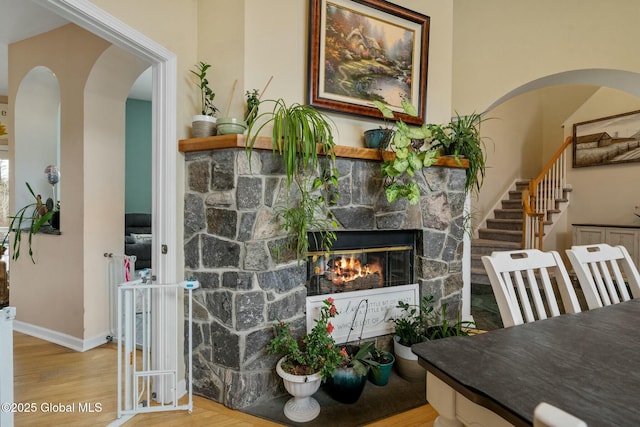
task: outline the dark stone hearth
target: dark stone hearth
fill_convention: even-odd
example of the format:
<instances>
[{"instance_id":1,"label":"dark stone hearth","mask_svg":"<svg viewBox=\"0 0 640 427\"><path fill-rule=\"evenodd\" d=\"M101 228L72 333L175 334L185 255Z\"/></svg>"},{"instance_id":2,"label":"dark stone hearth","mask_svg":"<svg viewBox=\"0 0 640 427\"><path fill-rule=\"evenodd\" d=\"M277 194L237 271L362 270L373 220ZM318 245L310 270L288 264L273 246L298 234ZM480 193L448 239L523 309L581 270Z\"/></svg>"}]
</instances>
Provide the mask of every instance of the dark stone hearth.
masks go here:
<instances>
[{"instance_id":1,"label":"dark stone hearth","mask_svg":"<svg viewBox=\"0 0 640 427\"><path fill-rule=\"evenodd\" d=\"M285 293L291 290L304 285L306 281L306 265L296 265L278 270L262 272L257 274L258 284L260 288L266 291L270 290L274 290L279 293Z\"/></svg>"},{"instance_id":2,"label":"dark stone hearth","mask_svg":"<svg viewBox=\"0 0 640 427\"><path fill-rule=\"evenodd\" d=\"M236 196L238 209L246 209L255 208L260 205L262 198L262 181L260 178L242 177L238 177Z\"/></svg>"},{"instance_id":3,"label":"dark stone hearth","mask_svg":"<svg viewBox=\"0 0 640 427\"><path fill-rule=\"evenodd\" d=\"M191 237L193 234L203 230L206 228L205 212L204 204L201 196L194 194L187 194L185 197L185 211L189 215L185 215L184 228L185 238Z\"/></svg>"},{"instance_id":4,"label":"dark stone hearth","mask_svg":"<svg viewBox=\"0 0 640 427\"><path fill-rule=\"evenodd\" d=\"M202 160L200 161L196 161L189 164L188 175L189 189L200 193L204 193L208 192L209 188L210 176L210 160Z\"/></svg>"},{"instance_id":5,"label":"dark stone hearth","mask_svg":"<svg viewBox=\"0 0 640 427\"><path fill-rule=\"evenodd\" d=\"M228 326L233 326L233 296L232 292L225 290L218 290L207 294L207 297L205 301L211 316L217 319L224 324Z\"/></svg>"},{"instance_id":6,"label":"dark stone hearth","mask_svg":"<svg viewBox=\"0 0 640 427\"><path fill-rule=\"evenodd\" d=\"M252 280L254 276L252 273L245 272L231 271L227 271L222 274L222 287L225 288L235 290L251 290L253 286Z\"/></svg>"},{"instance_id":7,"label":"dark stone hearth","mask_svg":"<svg viewBox=\"0 0 640 427\"><path fill-rule=\"evenodd\" d=\"M215 322L211 323L211 337L213 345L213 358L212 362L236 370L240 368L240 337L225 327Z\"/></svg>"},{"instance_id":8,"label":"dark stone hearth","mask_svg":"<svg viewBox=\"0 0 640 427\"><path fill-rule=\"evenodd\" d=\"M238 241L243 242L250 240L253 233L255 223L256 219L256 212L241 212L240 217L238 232Z\"/></svg>"},{"instance_id":9,"label":"dark stone hearth","mask_svg":"<svg viewBox=\"0 0 640 427\"><path fill-rule=\"evenodd\" d=\"M208 233L215 235L232 239L235 239L236 235L237 216L238 212L234 210L210 208L206 210L207 229Z\"/></svg>"},{"instance_id":10,"label":"dark stone hearth","mask_svg":"<svg viewBox=\"0 0 640 427\"><path fill-rule=\"evenodd\" d=\"M299 335L306 330L306 261L297 261L290 237L282 229L282 219L277 216L288 196L297 201L301 195L295 187L287 194L283 163L280 157L267 150L256 150L250 160L243 148L232 148L186 154L187 188L184 202L185 218L185 277L197 278L203 286L194 292L194 392L236 409L268 400L284 392L273 370L278 357L266 353L265 346L273 335L273 321L291 321ZM344 158L338 158L340 198L333 210L340 230L378 231L411 230L416 232L415 277L422 295L433 295L436 301L459 302L462 288L461 271L465 169L432 166L416 176L423 193L419 205L409 205L405 199L389 204L384 195L379 162ZM321 167L326 167L326 160L321 160Z\"/></svg>"},{"instance_id":11,"label":"dark stone hearth","mask_svg":"<svg viewBox=\"0 0 640 427\"><path fill-rule=\"evenodd\" d=\"M200 286L204 289L213 289L220 288L220 276L218 273L208 272L199 272L187 271L187 274L185 274L185 277L190 278L194 278L200 282Z\"/></svg>"},{"instance_id":12,"label":"dark stone hearth","mask_svg":"<svg viewBox=\"0 0 640 427\"><path fill-rule=\"evenodd\" d=\"M236 299L236 313L238 313L236 326L240 330L248 330L257 326L261 326L265 322L264 315L263 316L265 304L264 295L262 292L257 291L239 294Z\"/></svg>"},{"instance_id":13,"label":"dark stone hearth","mask_svg":"<svg viewBox=\"0 0 640 427\"><path fill-rule=\"evenodd\" d=\"M199 268L200 264L200 237L201 236L197 235L192 238L186 241L184 245L184 249L185 265L186 268L191 268L195 269Z\"/></svg>"},{"instance_id":14,"label":"dark stone hearth","mask_svg":"<svg viewBox=\"0 0 640 427\"><path fill-rule=\"evenodd\" d=\"M336 208L332 210L338 222L342 226L341 228L348 230L366 230L373 229L375 224L374 212L373 208L363 207L352 207L350 208Z\"/></svg>"},{"instance_id":15,"label":"dark stone hearth","mask_svg":"<svg viewBox=\"0 0 640 427\"><path fill-rule=\"evenodd\" d=\"M236 243L219 239L206 235L202 235L202 265L207 268L234 267L239 267L240 263L240 245ZM193 268L197 267L189 266Z\"/></svg>"}]
</instances>

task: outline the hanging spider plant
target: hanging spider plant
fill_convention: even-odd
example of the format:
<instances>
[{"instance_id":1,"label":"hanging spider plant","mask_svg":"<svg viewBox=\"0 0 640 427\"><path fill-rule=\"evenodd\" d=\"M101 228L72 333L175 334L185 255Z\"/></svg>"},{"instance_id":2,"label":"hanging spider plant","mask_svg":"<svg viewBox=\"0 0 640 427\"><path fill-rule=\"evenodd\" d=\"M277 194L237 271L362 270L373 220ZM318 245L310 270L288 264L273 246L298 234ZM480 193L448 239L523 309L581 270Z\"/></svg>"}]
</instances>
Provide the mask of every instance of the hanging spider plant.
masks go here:
<instances>
[{"instance_id":1,"label":"hanging spider plant","mask_svg":"<svg viewBox=\"0 0 640 427\"><path fill-rule=\"evenodd\" d=\"M260 108L273 104L272 109L263 109L248 128L246 145L249 159L259 133L268 125L272 125L272 151L282 156L286 173L287 191L295 184L301 196L299 202L289 200L286 207L277 213L284 219L284 229L292 235L299 259L306 259L309 242L308 231L319 230L324 250L329 250L336 238L333 229L337 228L337 223L329 207L337 202L338 173L335 164L334 142L331 123L328 117L311 106L295 103L289 106L281 99L260 101ZM321 165L319 160L323 157L327 159L327 163Z\"/></svg>"}]
</instances>

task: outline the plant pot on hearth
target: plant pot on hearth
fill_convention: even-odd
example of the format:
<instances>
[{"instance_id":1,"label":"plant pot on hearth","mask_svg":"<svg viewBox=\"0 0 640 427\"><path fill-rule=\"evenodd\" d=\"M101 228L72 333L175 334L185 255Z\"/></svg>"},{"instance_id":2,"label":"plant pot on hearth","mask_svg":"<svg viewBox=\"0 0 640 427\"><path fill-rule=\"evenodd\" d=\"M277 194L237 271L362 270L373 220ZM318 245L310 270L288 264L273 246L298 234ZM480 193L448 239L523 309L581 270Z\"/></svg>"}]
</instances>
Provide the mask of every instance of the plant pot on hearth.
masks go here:
<instances>
[{"instance_id":1,"label":"plant pot on hearth","mask_svg":"<svg viewBox=\"0 0 640 427\"><path fill-rule=\"evenodd\" d=\"M286 402L284 406L284 413L287 418L295 422L307 422L313 420L319 415L320 409L320 405L312 396L320 387L322 378L319 372L311 375L296 375L290 374L284 371L281 366L285 358L283 357L278 362L276 366L276 371L283 380L284 385L286 389L293 397Z\"/></svg>"},{"instance_id":2,"label":"plant pot on hearth","mask_svg":"<svg viewBox=\"0 0 640 427\"><path fill-rule=\"evenodd\" d=\"M426 377L426 370L419 364L417 355L412 352L410 347L400 344L399 337L395 336L394 339L394 350L396 362L395 366L398 373L401 377L410 382L418 382L425 381Z\"/></svg>"},{"instance_id":3,"label":"plant pot on hearth","mask_svg":"<svg viewBox=\"0 0 640 427\"><path fill-rule=\"evenodd\" d=\"M329 395L338 402L349 404L355 403L360 397L363 391L367 381L367 371L363 374L358 372L352 367L341 367L336 369L331 377L327 378L326 384Z\"/></svg>"},{"instance_id":4,"label":"plant pot on hearth","mask_svg":"<svg viewBox=\"0 0 640 427\"><path fill-rule=\"evenodd\" d=\"M383 386L388 384L394 363L395 363L395 359L394 355L388 352L380 352L380 358L374 358L376 365L371 365L368 375L368 379L374 384L379 386Z\"/></svg>"}]
</instances>

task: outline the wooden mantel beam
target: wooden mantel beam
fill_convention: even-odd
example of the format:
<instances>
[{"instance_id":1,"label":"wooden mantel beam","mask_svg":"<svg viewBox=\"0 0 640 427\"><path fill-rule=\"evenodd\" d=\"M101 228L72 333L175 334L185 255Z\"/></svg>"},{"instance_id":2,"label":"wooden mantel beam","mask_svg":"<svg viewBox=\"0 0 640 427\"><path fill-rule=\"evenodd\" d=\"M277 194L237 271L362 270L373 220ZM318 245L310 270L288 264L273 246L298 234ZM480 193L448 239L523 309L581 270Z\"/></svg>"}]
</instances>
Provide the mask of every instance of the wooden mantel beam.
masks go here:
<instances>
[{"instance_id":1,"label":"wooden mantel beam","mask_svg":"<svg viewBox=\"0 0 640 427\"><path fill-rule=\"evenodd\" d=\"M198 138L184 139L179 141L178 147L179 151L184 153L189 152L206 151L218 149L233 148L245 148L245 135L241 134L230 134L217 136ZM335 146L335 153L337 157L378 161L382 161L382 155L380 150L361 147L343 146ZM439 157L437 162L433 165L438 166L464 168L468 168L468 161L465 159L461 159L461 165L452 157ZM272 150L272 139L269 137L258 137L254 145L254 149L267 150Z\"/></svg>"}]
</instances>

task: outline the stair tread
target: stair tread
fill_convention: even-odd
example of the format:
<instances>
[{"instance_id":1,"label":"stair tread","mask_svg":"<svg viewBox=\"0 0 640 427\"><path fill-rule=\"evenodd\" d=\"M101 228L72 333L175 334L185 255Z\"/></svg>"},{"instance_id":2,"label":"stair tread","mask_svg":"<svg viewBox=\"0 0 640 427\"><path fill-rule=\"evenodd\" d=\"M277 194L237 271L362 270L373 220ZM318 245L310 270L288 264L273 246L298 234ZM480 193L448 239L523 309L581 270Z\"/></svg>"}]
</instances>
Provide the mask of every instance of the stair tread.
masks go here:
<instances>
[{"instance_id":1,"label":"stair tread","mask_svg":"<svg viewBox=\"0 0 640 427\"><path fill-rule=\"evenodd\" d=\"M518 249L520 248L520 243L515 242L501 241L486 239L477 238L472 240L471 244L472 248L474 245L479 246L487 246L508 247L512 247Z\"/></svg>"},{"instance_id":2,"label":"stair tread","mask_svg":"<svg viewBox=\"0 0 640 427\"><path fill-rule=\"evenodd\" d=\"M523 231L519 230L509 230L493 228L482 228L478 230L481 232L495 233L502 234L517 235L521 235Z\"/></svg>"}]
</instances>

